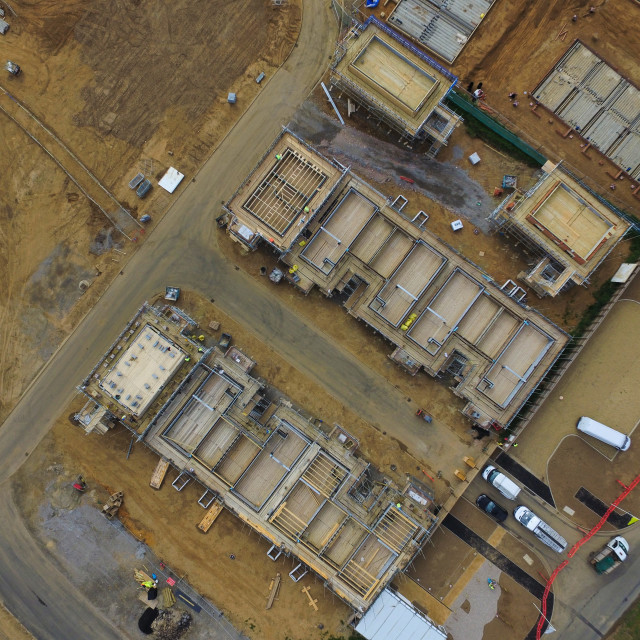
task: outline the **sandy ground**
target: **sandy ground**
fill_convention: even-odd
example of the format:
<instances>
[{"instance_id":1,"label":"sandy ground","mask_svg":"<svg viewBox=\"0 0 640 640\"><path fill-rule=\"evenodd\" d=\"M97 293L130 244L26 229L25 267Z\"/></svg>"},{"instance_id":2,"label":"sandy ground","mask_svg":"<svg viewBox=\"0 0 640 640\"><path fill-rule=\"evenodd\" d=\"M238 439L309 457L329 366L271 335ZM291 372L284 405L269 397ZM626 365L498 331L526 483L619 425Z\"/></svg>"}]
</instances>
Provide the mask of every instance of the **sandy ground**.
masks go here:
<instances>
[{"instance_id":1,"label":"sandy ground","mask_svg":"<svg viewBox=\"0 0 640 640\"><path fill-rule=\"evenodd\" d=\"M262 71L270 77L287 56L296 39L301 19L300 3L295 0L276 10L268 0L253 0L240 11L233 5L216 0L203 13L199 4L188 0L157 5L110 3L99 0L68 0L62 3L19 1L11 3L18 17L8 14L11 28L0 42L0 57L18 62L24 71L20 77L6 76L0 83L0 107L15 111L16 105L5 92L15 96L42 124L56 134L117 200L136 217L149 212L156 223L173 200L157 186L146 200L140 202L128 187L128 181L140 170L154 181L173 163L190 179L261 89L254 79ZM136 247L110 228L110 222L57 164L4 113L0 111L0 137L6 145L0 161L0 275L5 285L0 307L0 420L4 419L35 374L119 271L126 256L111 247L130 254ZM237 92L238 104L226 104L227 91ZM91 286L83 295L79 285L82 280ZM95 256L101 242L108 251ZM36 135L40 125L32 121ZM81 185L87 176L77 176ZM40 128L40 142L46 143Z\"/></svg>"},{"instance_id":2,"label":"sandy ground","mask_svg":"<svg viewBox=\"0 0 640 640\"><path fill-rule=\"evenodd\" d=\"M461 86L466 87L469 82L483 82L487 105L501 114L499 118L553 162L561 160L582 177L586 176L589 184L622 208L637 214L640 209L640 200L632 195L629 180L620 181L614 193L608 188L612 181L607 171L616 174L619 168L593 149L584 155L580 146L582 141L576 134L573 139L562 139L555 130L566 131L567 126L553 115L543 111L540 118L531 112L524 91L532 91L576 39L580 39L610 65L640 87L640 37L635 26L640 20L640 5L636 2L614 2L606 0L597 4L594 15L586 15L594 3L582 1L542 3L531 0L518 0L514 2L496 2L450 69L459 77ZM512 107L507 95L513 91L519 93L521 97L519 108ZM556 38L564 28L568 31L564 40ZM391 12L381 5L374 13ZM578 16L577 23L570 20L574 14Z\"/></svg>"},{"instance_id":3,"label":"sandy ground","mask_svg":"<svg viewBox=\"0 0 640 640\"><path fill-rule=\"evenodd\" d=\"M11 615L4 606L0 602L0 640L34 640L33 636Z\"/></svg>"}]
</instances>

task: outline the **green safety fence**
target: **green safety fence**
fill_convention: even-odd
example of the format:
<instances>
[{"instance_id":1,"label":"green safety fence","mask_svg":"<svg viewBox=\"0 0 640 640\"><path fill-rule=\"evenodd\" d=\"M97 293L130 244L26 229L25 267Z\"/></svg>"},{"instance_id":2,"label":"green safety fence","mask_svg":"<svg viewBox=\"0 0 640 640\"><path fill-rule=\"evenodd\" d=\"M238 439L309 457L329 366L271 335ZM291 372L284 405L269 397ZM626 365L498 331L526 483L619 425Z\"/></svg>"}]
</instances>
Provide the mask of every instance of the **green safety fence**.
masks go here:
<instances>
[{"instance_id":1,"label":"green safety fence","mask_svg":"<svg viewBox=\"0 0 640 640\"><path fill-rule=\"evenodd\" d=\"M513 145L542 166L547 160L544 156L512 132L507 129L473 104L453 91L447 95L446 99L474 118Z\"/></svg>"}]
</instances>

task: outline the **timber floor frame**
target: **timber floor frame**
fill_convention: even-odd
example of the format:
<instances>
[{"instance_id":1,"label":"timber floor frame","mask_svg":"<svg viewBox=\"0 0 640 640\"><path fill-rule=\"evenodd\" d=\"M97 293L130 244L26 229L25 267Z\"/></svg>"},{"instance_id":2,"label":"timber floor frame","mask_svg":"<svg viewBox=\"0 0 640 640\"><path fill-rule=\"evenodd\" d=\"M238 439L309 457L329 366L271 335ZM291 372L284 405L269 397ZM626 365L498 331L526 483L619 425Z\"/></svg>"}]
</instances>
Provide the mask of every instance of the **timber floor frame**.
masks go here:
<instances>
[{"instance_id":1,"label":"timber floor frame","mask_svg":"<svg viewBox=\"0 0 640 640\"><path fill-rule=\"evenodd\" d=\"M429 491L415 479L400 489L354 453L354 439L346 436L343 428L337 426L328 431L318 427L287 403L271 403L269 389L235 361L215 349L196 365L182 381L170 400L161 406L143 437L147 445L180 471L185 472L216 496L216 501L198 526L205 533L224 507L275 545L293 555L326 581L335 593L355 608L366 610L397 571L404 569L434 530L437 522L429 501L417 502L414 495L429 496Z\"/></svg>"},{"instance_id":2,"label":"timber floor frame","mask_svg":"<svg viewBox=\"0 0 640 640\"><path fill-rule=\"evenodd\" d=\"M536 253L544 255L540 264L535 266L524 279L530 286L542 288L542 295L557 295L567 281L582 285L587 284L591 275L633 226L620 213L559 166L550 164L543 166L545 172L538 182L527 192L510 194L490 216L509 234L514 235L513 228L522 239L523 244L535 247Z\"/></svg>"},{"instance_id":3,"label":"timber floor frame","mask_svg":"<svg viewBox=\"0 0 640 640\"><path fill-rule=\"evenodd\" d=\"M533 309L511 297L492 278L429 231L418 212L398 211L391 201L349 171L324 208L304 230L305 242L292 244L280 259L294 271L286 275L289 281L307 294L315 285L327 296L339 295L347 311L390 340L403 355L397 362L415 374L421 367L432 376L451 374L454 378L453 392L467 401L463 414L485 427L494 422L507 426L559 355L570 337L558 327Z\"/></svg>"}]
</instances>

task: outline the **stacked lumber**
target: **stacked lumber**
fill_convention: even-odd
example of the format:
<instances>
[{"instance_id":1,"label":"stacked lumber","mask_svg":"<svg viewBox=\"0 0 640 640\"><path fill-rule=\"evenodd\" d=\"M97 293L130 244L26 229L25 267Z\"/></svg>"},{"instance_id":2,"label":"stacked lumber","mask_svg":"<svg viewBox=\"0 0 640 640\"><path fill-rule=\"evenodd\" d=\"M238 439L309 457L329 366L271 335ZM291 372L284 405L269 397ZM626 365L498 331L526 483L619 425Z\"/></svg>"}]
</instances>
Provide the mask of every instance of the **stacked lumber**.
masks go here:
<instances>
[{"instance_id":1,"label":"stacked lumber","mask_svg":"<svg viewBox=\"0 0 640 640\"><path fill-rule=\"evenodd\" d=\"M216 501L207 512L201 521L197 526L202 532L207 533L210 528L223 509L223 503L219 501Z\"/></svg>"},{"instance_id":2,"label":"stacked lumber","mask_svg":"<svg viewBox=\"0 0 640 640\"><path fill-rule=\"evenodd\" d=\"M169 461L161 458L158 463L154 471L150 482L150 486L155 489L160 489L162 483L167 472L169 465Z\"/></svg>"},{"instance_id":3,"label":"stacked lumber","mask_svg":"<svg viewBox=\"0 0 640 640\"><path fill-rule=\"evenodd\" d=\"M171 588L170 587L166 587L161 590L160 594L161 608L166 609L172 606L176 603L176 599Z\"/></svg>"}]
</instances>

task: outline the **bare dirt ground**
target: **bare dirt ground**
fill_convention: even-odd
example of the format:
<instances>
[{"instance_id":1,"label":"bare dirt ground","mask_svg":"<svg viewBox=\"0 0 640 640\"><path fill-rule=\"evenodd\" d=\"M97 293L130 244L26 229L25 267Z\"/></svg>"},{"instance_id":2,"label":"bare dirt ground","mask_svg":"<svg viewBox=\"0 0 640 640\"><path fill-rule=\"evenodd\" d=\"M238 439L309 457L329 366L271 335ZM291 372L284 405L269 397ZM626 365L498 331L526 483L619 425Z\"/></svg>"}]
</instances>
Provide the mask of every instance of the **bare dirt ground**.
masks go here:
<instances>
[{"instance_id":1,"label":"bare dirt ground","mask_svg":"<svg viewBox=\"0 0 640 640\"><path fill-rule=\"evenodd\" d=\"M606 172L617 173L619 168L594 149L583 155L580 145L583 141L578 135L563 140L555 130L566 131L566 124L544 110L540 118L530 111L529 101L523 92L533 90L576 38L580 39L610 65L640 87L640 37L635 26L640 20L640 4L632 1L615 2L607 0L597 3L595 14L589 14L589 9L595 3L582 1L542 3L532 0L518 0L514 2L497 1L450 69L459 78L461 87L466 87L469 82L483 82L487 105L506 118L511 128L553 162L563 161L581 177L587 176L589 184L618 206L636 214L640 211L640 200L632 195L629 180L620 181L614 193L608 188L612 181ZM513 91L520 95L520 106L513 109L507 95ZM390 11L381 4L374 14ZM563 41L557 37L565 28L568 32ZM575 24L571 19L573 15L579 16Z\"/></svg>"},{"instance_id":2,"label":"bare dirt ground","mask_svg":"<svg viewBox=\"0 0 640 640\"><path fill-rule=\"evenodd\" d=\"M63 3L20 1L10 3L18 16L7 13L11 28L0 42L0 57L18 62L24 71L20 77L6 76L0 83L0 106L11 114L18 108L7 92L57 136L133 216L151 213L155 224L173 200L158 187L142 202L128 187L128 180L141 170L155 181L173 163L190 179L261 89L254 79L262 71L271 76L289 53L297 37L301 19L300 3L294 1L277 10L266 0L252 0L239 10L235 5L216 0L204 9L190 0L151 6L99 0L67 0ZM0 111L0 137L6 146L0 161L0 188L4 196L0 205L0 277L5 285L0 307L0 421L4 419L30 381L121 268L125 257L112 247L130 254L136 247L112 229L111 223L54 161L4 113ZM229 106L226 101L228 91L237 92L238 104ZM79 285L82 280L91 286L83 295ZM33 120L36 136L39 125Z\"/></svg>"}]
</instances>

